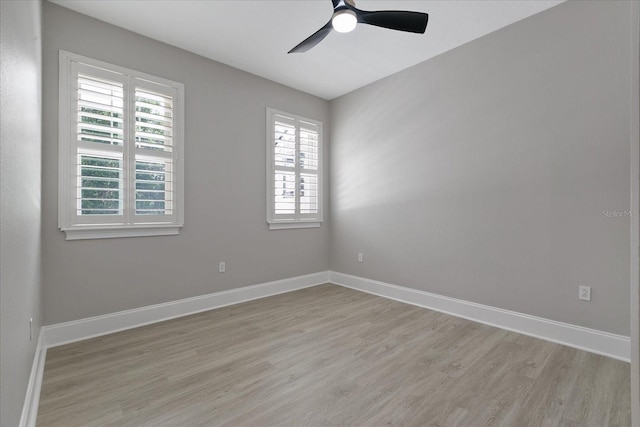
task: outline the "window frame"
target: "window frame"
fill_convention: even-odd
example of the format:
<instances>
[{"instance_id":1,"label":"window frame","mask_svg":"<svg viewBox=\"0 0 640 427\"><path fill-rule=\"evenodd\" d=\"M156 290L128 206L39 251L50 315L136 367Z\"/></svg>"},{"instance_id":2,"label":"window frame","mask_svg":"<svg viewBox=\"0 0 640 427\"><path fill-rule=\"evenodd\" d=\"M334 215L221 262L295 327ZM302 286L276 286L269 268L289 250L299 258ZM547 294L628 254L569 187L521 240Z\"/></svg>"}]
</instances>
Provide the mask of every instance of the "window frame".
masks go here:
<instances>
[{"instance_id":1,"label":"window frame","mask_svg":"<svg viewBox=\"0 0 640 427\"><path fill-rule=\"evenodd\" d=\"M59 95L58 228L66 234L66 240L171 235L177 235L184 222L184 84L62 50L59 50ZM98 216L82 218L77 215L77 187L78 171L74 166L77 162L77 157L83 150L84 143L79 143L76 136L78 123L75 97L78 93L78 75L83 68L91 68L93 77L104 78L123 83L123 146L112 145L98 146L85 150L89 156L94 152L108 153L121 157L123 172L123 214ZM136 147L135 140L135 101L136 89L154 91L172 97L172 150L155 153ZM171 177L172 215L135 215L135 204L136 162L153 159L157 161L163 158L171 165Z\"/></svg>"},{"instance_id":2,"label":"window frame","mask_svg":"<svg viewBox=\"0 0 640 427\"><path fill-rule=\"evenodd\" d=\"M317 120L282 111L268 107L266 111L266 209L266 221L270 230L281 229L312 228L320 227L323 221L323 167L324 163L323 142L323 123ZM318 130L317 202L318 214L301 214L298 193L300 189L299 185L302 173L297 160L295 164L296 212L292 215L275 215L275 175L276 167L274 146L275 116L282 116L290 119L296 123L296 150L294 158L299 159L300 135L300 122L305 122L316 126Z\"/></svg>"}]
</instances>

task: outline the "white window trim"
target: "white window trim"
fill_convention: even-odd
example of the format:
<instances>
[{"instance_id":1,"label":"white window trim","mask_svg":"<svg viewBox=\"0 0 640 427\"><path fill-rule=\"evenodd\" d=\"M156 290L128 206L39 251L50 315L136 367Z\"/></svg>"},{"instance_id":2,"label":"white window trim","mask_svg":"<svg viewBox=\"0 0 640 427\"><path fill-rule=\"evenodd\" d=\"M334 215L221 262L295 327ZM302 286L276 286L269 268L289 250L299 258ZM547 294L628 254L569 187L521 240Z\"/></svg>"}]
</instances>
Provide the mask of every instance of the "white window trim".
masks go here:
<instances>
[{"instance_id":1,"label":"white window trim","mask_svg":"<svg viewBox=\"0 0 640 427\"><path fill-rule=\"evenodd\" d=\"M58 228L66 234L66 240L175 235L177 235L184 223L184 85L180 83L69 52L60 49L59 54L59 137L58 188ZM76 145L72 139L71 119L76 112L71 110L71 88L74 83L72 73L73 63L81 63L145 80L172 88L177 93L174 100L173 157L173 191L175 215L174 220L165 222L157 221L126 223L99 223L81 224L73 222L73 210L71 200L71 182L76 176L71 167L71 157L76 155Z\"/></svg>"},{"instance_id":2,"label":"white window trim","mask_svg":"<svg viewBox=\"0 0 640 427\"><path fill-rule=\"evenodd\" d=\"M267 216L266 221L270 230L289 229L315 228L320 227L323 221L323 192L324 188L323 177L324 151L323 153L323 125L320 121L300 116L271 108L267 108L266 113L266 140L267 144L266 157L266 196ZM275 187L274 178L274 153L273 134L274 136L273 121L274 115L279 115L289 117L297 121L301 121L315 124L318 128L318 215L312 218L304 217L293 219L281 219L275 218L274 209L275 209L274 192Z\"/></svg>"}]
</instances>

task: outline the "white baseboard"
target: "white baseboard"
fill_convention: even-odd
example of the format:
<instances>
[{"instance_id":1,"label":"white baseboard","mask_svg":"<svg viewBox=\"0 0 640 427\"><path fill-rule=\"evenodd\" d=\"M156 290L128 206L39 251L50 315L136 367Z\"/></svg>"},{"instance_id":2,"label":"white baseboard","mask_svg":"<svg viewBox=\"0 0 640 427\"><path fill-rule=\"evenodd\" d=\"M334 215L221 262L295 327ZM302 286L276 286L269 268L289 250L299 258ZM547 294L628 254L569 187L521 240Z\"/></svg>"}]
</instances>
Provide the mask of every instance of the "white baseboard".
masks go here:
<instances>
[{"instance_id":1,"label":"white baseboard","mask_svg":"<svg viewBox=\"0 0 640 427\"><path fill-rule=\"evenodd\" d=\"M351 275L329 271L329 281L335 284L448 314L557 343L628 362L630 362L630 337L614 334L556 321L448 297Z\"/></svg>"},{"instance_id":2,"label":"white baseboard","mask_svg":"<svg viewBox=\"0 0 640 427\"><path fill-rule=\"evenodd\" d=\"M20 427L35 427L47 348L95 337L226 306L319 285L327 282L482 323L624 361L630 362L630 337L618 335L457 299L360 277L331 271L316 273L165 303L42 327L40 333L22 413Z\"/></svg>"},{"instance_id":3,"label":"white baseboard","mask_svg":"<svg viewBox=\"0 0 640 427\"><path fill-rule=\"evenodd\" d=\"M43 344L43 332L41 330L37 344L24 402L20 422L19 427L35 427L38 409L41 388L43 377L46 354L46 348Z\"/></svg>"},{"instance_id":4,"label":"white baseboard","mask_svg":"<svg viewBox=\"0 0 640 427\"><path fill-rule=\"evenodd\" d=\"M43 327L44 346L48 348L133 328L226 306L318 285L328 282L328 271L306 275L250 286L149 306L68 322Z\"/></svg>"},{"instance_id":5,"label":"white baseboard","mask_svg":"<svg viewBox=\"0 0 640 427\"><path fill-rule=\"evenodd\" d=\"M42 327L40 344L43 349L120 331L230 305L288 292L329 282L406 303L430 309L550 341L625 361L630 362L630 337L614 334L453 298L346 274L330 271L325 271L206 295L63 323Z\"/></svg>"}]
</instances>

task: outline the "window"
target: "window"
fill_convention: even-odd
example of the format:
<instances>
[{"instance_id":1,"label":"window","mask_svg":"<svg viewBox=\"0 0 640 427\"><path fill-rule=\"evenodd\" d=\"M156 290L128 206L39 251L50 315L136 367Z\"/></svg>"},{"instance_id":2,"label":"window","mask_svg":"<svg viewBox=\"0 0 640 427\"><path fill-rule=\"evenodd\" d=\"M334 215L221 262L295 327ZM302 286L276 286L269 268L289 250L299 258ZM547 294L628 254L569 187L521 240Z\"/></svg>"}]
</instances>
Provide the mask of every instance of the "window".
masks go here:
<instances>
[{"instance_id":1,"label":"window","mask_svg":"<svg viewBox=\"0 0 640 427\"><path fill-rule=\"evenodd\" d=\"M66 233L66 240L177 234L183 223L183 112L184 88L181 84L66 52L60 50L60 123L59 146L59 228Z\"/></svg>"},{"instance_id":2,"label":"window","mask_svg":"<svg viewBox=\"0 0 640 427\"><path fill-rule=\"evenodd\" d=\"M322 123L271 109L267 109L267 221L271 229L319 227L322 221Z\"/></svg>"}]
</instances>

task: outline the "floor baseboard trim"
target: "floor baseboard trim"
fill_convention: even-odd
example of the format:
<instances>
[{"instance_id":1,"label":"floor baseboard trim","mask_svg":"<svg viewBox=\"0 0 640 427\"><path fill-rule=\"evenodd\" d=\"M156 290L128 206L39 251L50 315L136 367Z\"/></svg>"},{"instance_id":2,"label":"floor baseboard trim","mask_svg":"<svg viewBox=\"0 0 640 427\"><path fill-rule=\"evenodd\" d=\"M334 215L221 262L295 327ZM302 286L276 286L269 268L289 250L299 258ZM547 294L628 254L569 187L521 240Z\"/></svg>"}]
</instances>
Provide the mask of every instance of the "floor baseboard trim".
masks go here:
<instances>
[{"instance_id":1,"label":"floor baseboard trim","mask_svg":"<svg viewBox=\"0 0 640 427\"><path fill-rule=\"evenodd\" d=\"M43 339L44 335L41 329L39 336L34 356L34 359L29 379L21 416L19 427L35 427L39 403L40 394L42 383L47 349L43 345Z\"/></svg>"},{"instance_id":2,"label":"floor baseboard trim","mask_svg":"<svg viewBox=\"0 0 640 427\"><path fill-rule=\"evenodd\" d=\"M630 354L631 348L630 337L619 335L520 313L426 292L351 275L329 271L329 281L335 284L406 303L430 309L474 321L576 348L630 363Z\"/></svg>"},{"instance_id":3,"label":"floor baseboard trim","mask_svg":"<svg viewBox=\"0 0 640 427\"><path fill-rule=\"evenodd\" d=\"M316 273L199 296L125 311L42 327L40 333L29 380L19 427L35 427L40 393L43 377L47 348L74 342L201 312L323 284L330 283L459 317L617 359L630 363L631 337L618 335L511 311L404 287L356 276L330 271Z\"/></svg>"},{"instance_id":4,"label":"floor baseboard trim","mask_svg":"<svg viewBox=\"0 0 640 427\"><path fill-rule=\"evenodd\" d=\"M631 348L630 337L619 335L475 303L360 277L332 271L325 271L316 273L280 280L170 302L42 327L26 398L32 406L35 399L36 410L42 376L36 373L43 368L47 348L74 342L201 312L322 284L327 282L475 321L624 361L629 363ZM22 420L26 420L25 416L28 412L25 405ZM31 425L21 423L21 427Z\"/></svg>"},{"instance_id":5,"label":"floor baseboard trim","mask_svg":"<svg viewBox=\"0 0 640 427\"><path fill-rule=\"evenodd\" d=\"M44 348L53 347L134 328L158 322L214 309L314 286L328 282L328 271L316 273L239 288L180 300L159 304L68 322L46 326L42 327Z\"/></svg>"}]
</instances>

